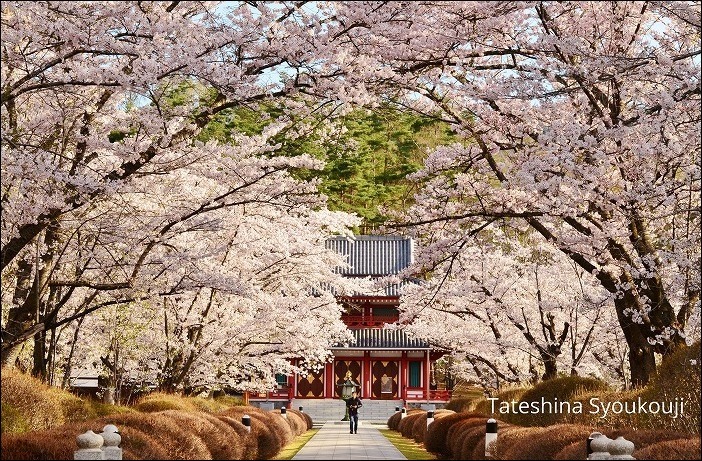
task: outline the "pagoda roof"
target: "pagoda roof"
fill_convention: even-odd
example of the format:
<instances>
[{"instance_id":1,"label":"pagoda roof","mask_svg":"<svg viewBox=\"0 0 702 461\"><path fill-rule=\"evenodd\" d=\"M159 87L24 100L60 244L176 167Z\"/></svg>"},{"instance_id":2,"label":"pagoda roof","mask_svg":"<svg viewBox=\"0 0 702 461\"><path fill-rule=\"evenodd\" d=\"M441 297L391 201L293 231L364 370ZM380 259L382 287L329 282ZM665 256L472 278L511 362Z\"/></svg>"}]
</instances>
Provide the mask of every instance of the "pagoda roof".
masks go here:
<instances>
[{"instance_id":1,"label":"pagoda roof","mask_svg":"<svg viewBox=\"0 0 702 461\"><path fill-rule=\"evenodd\" d=\"M331 348L334 350L426 350L431 349L430 344L418 339L409 337L404 331L391 329L377 328L364 328L351 331L356 342L345 346L338 344Z\"/></svg>"},{"instance_id":2,"label":"pagoda roof","mask_svg":"<svg viewBox=\"0 0 702 461\"><path fill-rule=\"evenodd\" d=\"M326 241L326 247L346 256L349 267L338 268L339 273L349 276L384 276L395 275L413 263L413 243L411 237L386 235L356 235L352 237L332 237Z\"/></svg>"}]
</instances>

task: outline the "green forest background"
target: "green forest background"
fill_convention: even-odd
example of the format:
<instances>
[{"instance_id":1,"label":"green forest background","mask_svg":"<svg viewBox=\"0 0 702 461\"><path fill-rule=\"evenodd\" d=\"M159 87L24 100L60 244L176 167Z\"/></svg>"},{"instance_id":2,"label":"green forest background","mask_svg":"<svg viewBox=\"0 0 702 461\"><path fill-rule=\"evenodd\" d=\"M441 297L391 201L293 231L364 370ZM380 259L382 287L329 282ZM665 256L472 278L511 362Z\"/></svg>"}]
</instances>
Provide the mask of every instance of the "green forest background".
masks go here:
<instances>
[{"instance_id":1,"label":"green forest background","mask_svg":"<svg viewBox=\"0 0 702 461\"><path fill-rule=\"evenodd\" d=\"M327 163L322 171L301 171L296 173L303 179L319 178L319 190L328 197L328 205L331 210L355 213L364 218L359 233L370 233L387 221L387 216L378 209L380 205L389 210L403 210L411 204L417 185L410 182L406 176L420 169L429 151L439 145L456 142L457 138L448 124L435 117L423 115L397 106L386 104L370 109L356 109L344 115L335 115L332 130L323 135L321 128L328 112L314 120L307 119L296 121L295 126L304 126L307 131L293 137L287 132L281 133L273 140L282 144L276 153L290 156L306 153ZM236 143L233 136L237 133L249 135L260 134L264 128L285 113L290 117L290 112L279 106L262 104L257 107L237 107L220 112L197 137L201 141L216 140L223 143ZM197 98L202 105L213 105L217 96L199 88L182 84L164 92L166 106L177 107ZM115 131L111 140L118 140L129 134Z\"/></svg>"}]
</instances>

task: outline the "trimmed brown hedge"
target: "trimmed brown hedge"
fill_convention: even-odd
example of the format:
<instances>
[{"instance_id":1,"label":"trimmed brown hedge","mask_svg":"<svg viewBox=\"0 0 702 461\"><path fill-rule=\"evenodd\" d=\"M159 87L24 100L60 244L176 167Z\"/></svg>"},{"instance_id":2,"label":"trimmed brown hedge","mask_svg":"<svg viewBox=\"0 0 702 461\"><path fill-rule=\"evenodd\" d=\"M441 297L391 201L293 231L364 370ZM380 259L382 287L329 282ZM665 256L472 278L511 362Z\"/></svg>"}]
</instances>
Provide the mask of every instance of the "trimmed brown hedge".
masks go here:
<instances>
[{"instance_id":1,"label":"trimmed brown hedge","mask_svg":"<svg viewBox=\"0 0 702 461\"><path fill-rule=\"evenodd\" d=\"M439 409L434 412L435 414L435 418L439 417L444 417L448 415L455 414L456 412L452 410L448 409Z\"/></svg>"},{"instance_id":2,"label":"trimmed brown hedge","mask_svg":"<svg viewBox=\"0 0 702 461\"><path fill-rule=\"evenodd\" d=\"M183 427L167 416L161 413L133 414L123 414L113 415L95 420L91 423L101 428L107 424L115 424L121 432L123 427L133 427L158 439L168 454L167 459L211 459L211 455L202 439L187 427Z\"/></svg>"},{"instance_id":3,"label":"trimmed brown hedge","mask_svg":"<svg viewBox=\"0 0 702 461\"><path fill-rule=\"evenodd\" d=\"M224 415L229 415L232 417L240 419L244 414L253 415L258 415L262 417L269 418L270 416L268 412L257 407L251 406L235 406L223 411L217 414Z\"/></svg>"},{"instance_id":4,"label":"trimmed brown hedge","mask_svg":"<svg viewBox=\"0 0 702 461\"><path fill-rule=\"evenodd\" d=\"M181 427L186 427L193 432L203 441L211 455L213 460L219 460L240 459L244 453L243 445L239 440L239 436L230 426L206 413L200 412L187 412L176 410L168 410L158 414L166 416L172 419Z\"/></svg>"},{"instance_id":5,"label":"trimmed brown hedge","mask_svg":"<svg viewBox=\"0 0 702 461\"><path fill-rule=\"evenodd\" d=\"M585 459L586 441L591 432L598 431L613 439L621 435L633 442L636 448L634 455L638 460L647 457L679 457L683 459L700 459L699 440L689 436L699 432L699 427L689 428L688 422L672 430L645 430L651 421L630 426L624 421L619 421L616 431L602 420L593 421L568 414L553 413L548 415L504 415L512 424L499 422L500 433L492 458L499 459ZM426 413L422 411L419 416L411 415L402 420L397 413L388 418L388 426L402 433L403 437L411 438L418 442L423 441L427 450L442 459L484 459L485 424L487 419L485 415L475 418L466 413L449 414L441 418L436 414L435 421L430 427L426 428ZM586 402L591 395L615 395L615 391L608 391L606 384L600 381L576 376L560 378L541 383L530 389L515 388L499 393L500 400L538 401L542 398L557 405L561 402ZM695 367L695 362L690 357L699 357L699 343L695 347L675 352L682 357L677 362L669 361L670 366L686 367L688 363ZM632 391L627 396L641 396L656 389L647 389ZM675 441L680 442L680 455L674 450L665 448L676 446ZM476 408L486 407L487 401L480 401ZM653 449L644 452L651 445L660 445ZM658 385L666 379L660 374ZM520 426L526 423L534 426ZM627 427L639 427L634 430ZM686 381L685 386L692 386Z\"/></svg>"},{"instance_id":6,"label":"trimmed brown hedge","mask_svg":"<svg viewBox=\"0 0 702 461\"><path fill-rule=\"evenodd\" d=\"M125 426L118 429L122 438L121 446L123 450L123 459L128 460L151 460L168 459L169 455L165 447L159 441L157 437L152 436L132 427Z\"/></svg>"},{"instance_id":7,"label":"trimmed brown hedge","mask_svg":"<svg viewBox=\"0 0 702 461\"><path fill-rule=\"evenodd\" d=\"M461 421L472 418L479 417L486 417L482 415L471 413L453 413L435 421L428 429L424 441L426 450L433 453L440 454L446 454L446 447L447 433L451 427Z\"/></svg>"},{"instance_id":8,"label":"trimmed brown hedge","mask_svg":"<svg viewBox=\"0 0 702 461\"><path fill-rule=\"evenodd\" d=\"M61 432L55 433L48 431L37 431L35 432L20 434L3 434L0 442L2 446L0 453L0 459L5 460L68 460L73 459L73 451L77 448L75 440L75 436L65 438L57 435Z\"/></svg>"},{"instance_id":9,"label":"trimmed brown hedge","mask_svg":"<svg viewBox=\"0 0 702 461\"><path fill-rule=\"evenodd\" d=\"M76 436L90 430L99 433L106 424L116 424L122 436L123 459L258 459L258 448L255 441L248 433L242 424L232 419L226 422L207 413L170 410L158 413L113 415L88 422L66 425L46 431L12 435L2 435L2 459L73 459L73 452L77 447L75 441ZM256 420L260 428L270 433L262 422Z\"/></svg>"},{"instance_id":10,"label":"trimmed brown hedge","mask_svg":"<svg viewBox=\"0 0 702 461\"><path fill-rule=\"evenodd\" d=\"M494 447L495 458L500 459L528 459L521 456L513 457L515 452L513 448L517 445L522 443L526 440L538 436L547 429L539 427L529 427L511 426L498 433L498 437ZM483 456L484 454L484 435L483 437ZM474 459L484 459L484 457Z\"/></svg>"},{"instance_id":11,"label":"trimmed brown hedge","mask_svg":"<svg viewBox=\"0 0 702 461\"><path fill-rule=\"evenodd\" d=\"M0 459L5 460L43 460L47 459L66 460L73 460L74 452L77 448L76 441L77 436L89 430L99 433L105 424L99 424L94 421L65 425L54 429L23 434L2 435L2 449ZM170 455L157 436L151 435L133 427L122 425L118 428L122 437L123 460L150 460L173 459Z\"/></svg>"},{"instance_id":12,"label":"trimmed brown hedge","mask_svg":"<svg viewBox=\"0 0 702 461\"><path fill-rule=\"evenodd\" d=\"M122 438L122 442L120 446L123 450L123 459L128 460L149 460L168 459L170 455L158 435L146 433L136 428L127 426L118 426L119 431ZM74 432L76 436L89 430L92 430L97 433L101 432L105 424L99 425L92 421L76 427ZM75 435L71 438L75 441ZM69 459L73 459L72 455Z\"/></svg>"},{"instance_id":13,"label":"trimmed brown hedge","mask_svg":"<svg viewBox=\"0 0 702 461\"><path fill-rule=\"evenodd\" d=\"M577 441L572 443L564 448L554 456L554 459L563 460L582 460L587 459L587 455L586 442L581 441Z\"/></svg>"},{"instance_id":14,"label":"trimmed brown hedge","mask_svg":"<svg viewBox=\"0 0 702 461\"><path fill-rule=\"evenodd\" d=\"M38 431L60 426L66 422L59 395L62 391L69 396L75 398L66 392L51 388L37 379L10 366L2 367L2 372L0 376L0 406L2 417L0 428L0 432L4 434L32 431Z\"/></svg>"},{"instance_id":15,"label":"trimmed brown hedge","mask_svg":"<svg viewBox=\"0 0 702 461\"><path fill-rule=\"evenodd\" d=\"M216 418L228 425L239 435L239 441L242 445L243 453L241 459L250 460L259 459L258 452L258 441L246 428L240 421L228 416L220 415L216 415Z\"/></svg>"},{"instance_id":16,"label":"trimmed brown hedge","mask_svg":"<svg viewBox=\"0 0 702 461\"><path fill-rule=\"evenodd\" d=\"M427 432L427 413L425 413L414 423L412 431L412 436L417 443L424 443ZM434 412L434 420L431 424L444 417L455 413L454 411L442 409Z\"/></svg>"},{"instance_id":17,"label":"trimmed brown hedge","mask_svg":"<svg viewBox=\"0 0 702 461\"><path fill-rule=\"evenodd\" d=\"M283 426L284 422L275 419L269 415L266 419L260 415L254 414L251 421L255 420L259 421L265 426L260 430L254 431L258 442L259 455L263 457L274 457L286 444L286 435L289 431L289 426ZM267 454L266 450L269 440L275 440L276 449L273 449L273 443L271 443L271 448Z\"/></svg>"},{"instance_id":18,"label":"trimmed brown hedge","mask_svg":"<svg viewBox=\"0 0 702 461\"><path fill-rule=\"evenodd\" d=\"M696 435L700 434L702 411L702 406L700 389L702 384L702 361L700 339L690 346L680 346L671 354L663 357L662 363L657 369L657 373L653 376L649 385L645 387L642 393L642 399L646 401L672 401L675 397L684 400L684 417L672 418L662 413L654 414L636 414L642 422L636 427L645 427L678 431Z\"/></svg>"},{"instance_id":19,"label":"trimmed brown hedge","mask_svg":"<svg viewBox=\"0 0 702 461\"><path fill-rule=\"evenodd\" d=\"M544 428L543 431L531 437L520 439L505 451L506 459L544 460L551 459L556 459L555 455L567 447L574 443L580 443L585 446L587 438L595 430L591 427L569 424L560 424ZM501 440L498 435L498 442Z\"/></svg>"},{"instance_id":20,"label":"trimmed brown hedge","mask_svg":"<svg viewBox=\"0 0 702 461\"><path fill-rule=\"evenodd\" d=\"M408 438L412 438L414 423L424 415L426 421L426 412L422 411L418 411L408 415L399 422L397 431L401 432L402 436Z\"/></svg>"},{"instance_id":21,"label":"trimmed brown hedge","mask_svg":"<svg viewBox=\"0 0 702 461\"><path fill-rule=\"evenodd\" d=\"M292 409L288 409L287 412L289 413L293 413L297 415L301 418L302 418L305 423L306 427L306 431L313 428L313 421L310 415L309 414Z\"/></svg>"},{"instance_id":22,"label":"trimmed brown hedge","mask_svg":"<svg viewBox=\"0 0 702 461\"><path fill-rule=\"evenodd\" d=\"M485 432L483 431L479 438L475 439L474 442L473 451L465 455L471 457L471 459L480 460L488 459L485 456ZM497 442L499 443L501 437L519 429L525 429L521 426L512 425L508 423L502 423L500 426ZM503 459L496 457L497 449L497 445L492 445L491 447L492 459ZM465 443L464 445L464 449L469 449ZM503 450L509 447L503 446Z\"/></svg>"},{"instance_id":23,"label":"trimmed brown hedge","mask_svg":"<svg viewBox=\"0 0 702 461\"><path fill-rule=\"evenodd\" d=\"M427 412L420 414L413 424L410 433L410 437L414 439L418 443L422 443L426 432L427 422Z\"/></svg>"},{"instance_id":24,"label":"trimmed brown hedge","mask_svg":"<svg viewBox=\"0 0 702 461\"><path fill-rule=\"evenodd\" d=\"M154 412L170 410L175 410L199 412L214 413L225 410L240 400L231 397L215 399L211 398L193 397L187 397L177 394L154 392L145 396L135 405L135 409L142 412Z\"/></svg>"},{"instance_id":25,"label":"trimmed brown hedge","mask_svg":"<svg viewBox=\"0 0 702 461\"><path fill-rule=\"evenodd\" d=\"M294 436L298 436L304 433L308 430L306 421L300 413L288 411L288 421L290 425L291 423L291 428Z\"/></svg>"},{"instance_id":26,"label":"trimmed brown hedge","mask_svg":"<svg viewBox=\"0 0 702 461\"><path fill-rule=\"evenodd\" d=\"M681 460L698 460L702 459L701 447L699 438L685 438L687 439L671 440L652 444L644 448L635 450L633 454L634 458L641 460L664 460L668 459Z\"/></svg>"},{"instance_id":27,"label":"trimmed brown hedge","mask_svg":"<svg viewBox=\"0 0 702 461\"><path fill-rule=\"evenodd\" d=\"M635 449L633 456L637 459L700 459L700 450L699 439L690 438L686 435L670 431L638 430L627 429L623 430L611 431L605 434L612 439L621 435L635 444ZM574 442L556 454L554 459L573 460L579 460L587 458L585 442ZM695 439L698 445L694 444Z\"/></svg>"},{"instance_id":28,"label":"trimmed brown hedge","mask_svg":"<svg viewBox=\"0 0 702 461\"><path fill-rule=\"evenodd\" d=\"M268 413L269 420L272 424L271 429L274 431L281 441L281 448L292 442L295 437L295 435L289 423L289 420L281 415L278 410L276 414L272 412Z\"/></svg>"},{"instance_id":29,"label":"trimmed brown hedge","mask_svg":"<svg viewBox=\"0 0 702 461\"><path fill-rule=\"evenodd\" d=\"M145 396L133 407L138 411L147 413L171 410L192 411L196 411L197 409L192 403L185 398L179 395L156 392Z\"/></svg>"},{"instance_id":30,"label":"trimmed brown hedge","mask_svg":"<svg viewBox=\"0 0 702 461\"><path fill-rule=\"evenodd\" d=\"M459 441L457 441L456 446L460 443L460 448L456 453L457 459L464 459L468 460L477 459L484 459L485 432L485 427L481 426L475 426L459 435ZM507 425L500 430L505 433L511 426Z\"/></svg>"},{"instance_id":31,"label":"trimmed brown hedge","mask_svg":"<svg viewBox=\"0 0 702 461\"><path fill-rule=\"evenodd\" d=\"M455 412L468 412L473 406L476 399L474 398L453 398L445 405L445 409L454 411Z\"/></svg>"},{"instance_id":32,"label":"trimmed brown hedge","mask_svg":"<svg viewBox=\"0 0 702 461\"><path fill-rule=\"evenodd\" d=\"M291 440L284 444L290 443L294 437L303 433L307 430L306 427L306 422L298 415L289 410L286 410L286 417L283 417L279 410L271 410L269 413L275 418L279 418L289 426L290 432L292 436Z\"/></svg>"},{"instance_id":33,"label":"trimmed brown hedge","mask_svg":"<svg viewBox=\"0 0 702 461\"><path fill-rule=\"evenodd\" d=\"M402 418L402 412L398 412L390 416L388 420L388 428L394 430L399 431L399 424ZM410 409L406 411L406 415L416 414L421 412L424 410L416 409Z\"/></svg>"},{"instance_id":34,"label":"trimmed brown hedge","mask_svg":"<svg viewBox=\"0 0 702 461\"><path fill-rule=\"evenodd\" d=\"M218 399L199 397L185 397L184 399L194 407L196 411L213 414L227 409L234 404L230 402L238 400L231 397L227 399L223 398ZM241 400L238 399L239 403L235 403L234 405L241 405Z\"/></svg>"},{"instance_id":35,"label":"trimmed brown hedge","mask_svg":"<svg viewBox=\"0 0 702 461\"><path fill-rule=\"evenodd\" d=\"M451 426L448 431L446 437L446 447L445 451L446 455L452 458L460 458L464 439L467 433L475 428L479 428L484 435L487 418L479 417L472 417Z\"/></svg>"},{"instance_id":36,"label":"trimmed brown hedge","mask_svg":"<svg viewBox=\"0 0 702 461\"><path fill-rule=\"evenodd\" d=\"M389 429L393 430L397 430L401 417L401 412L397 412L388 418L387 424Z\"/></svg>"},{"instance_id":37,"label":"trimmed brown hedge","mask_svg":"<svg viewBox=\"0 0 702 461\"><path fill-rule=\"evenodd\" d=\"M251 437L257 442L257 457L260 459L270 459L276 456L285 444L285 433L291 433L288 423L278 424L270 413L255 407L247 406L241 406L239 407L233 407L219 414L229 416L240 422L243 414L248 414L251 418ZM282 417L278 416L279 423Z\"/></svg>"},{"instance_id":38,"label":"trimmed brown hedge","mask_svg":"<svg viewBox=\"0 0 702 461\"><path fill-rule=\"evenodd\" d=\"M626 428L622 429L604 432L610 439L615 439L620 436L634 443L636 449L643 448L656 443L688 438L690 435L678 432L666 430L646 430Z\"/></svg>"},{"instance_id":39,"label":"trimmed brown hedge","mask_svg":"<svg viewBox=\"0 0 702 461\"><path fill-rule=\"evenodd\" d=\"M275 457L281 450L285 444L284 434L280 432L285 430L273 422L271 418L265 418L257 414L251 414L252 423L251 421L252 436L256 439L259 457L263 459L269 459Z\"/></svg>"}]
</instances>

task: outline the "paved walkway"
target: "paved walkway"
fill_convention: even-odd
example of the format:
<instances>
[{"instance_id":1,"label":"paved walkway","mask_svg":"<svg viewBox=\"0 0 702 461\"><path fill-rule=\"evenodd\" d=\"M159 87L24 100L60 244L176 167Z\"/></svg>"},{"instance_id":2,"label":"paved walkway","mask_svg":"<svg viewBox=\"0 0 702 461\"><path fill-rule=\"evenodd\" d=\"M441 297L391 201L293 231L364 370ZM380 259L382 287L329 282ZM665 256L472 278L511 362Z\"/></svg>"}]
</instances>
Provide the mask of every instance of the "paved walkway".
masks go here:
<instances>
[{"instance_id":1,"label":"paved walkway","mask_svg":"<svg viewBox=\"0 0 702 461\"><path fill-rule=\"evenodd\" d=\"M407 459L392 443L381 434L375 426L360 421L357 434L350 434L348 423L326 422L321 428L298 452L292 459L297 460L401 460Z\"/></svg>"}]
</instances>

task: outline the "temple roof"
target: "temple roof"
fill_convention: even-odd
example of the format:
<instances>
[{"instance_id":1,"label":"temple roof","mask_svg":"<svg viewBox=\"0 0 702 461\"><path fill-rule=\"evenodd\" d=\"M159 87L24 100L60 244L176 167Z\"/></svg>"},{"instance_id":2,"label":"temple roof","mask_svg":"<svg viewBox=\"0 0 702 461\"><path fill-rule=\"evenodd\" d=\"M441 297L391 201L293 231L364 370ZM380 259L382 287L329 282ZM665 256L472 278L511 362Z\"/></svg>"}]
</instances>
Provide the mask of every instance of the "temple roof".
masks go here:
<instances>
[{"instance_id":1,"label":"temple roof","mask_svg":"<svg viewBox=\"0 0 702 461\"><path fill-rule=\"evenodd\" d=\"M334 350L345 349L351 350L360 349L367 350L374 349L422 350L430 348L429 344L418 339L410 338L404 331L378 328L365 328L363 329L352 330L356 342L346 347L338 344L333 347Z\"/></svg>"},{"instance_id":2,"label":"temple roof","mask_svg":"<svg viewBox=\"0 0 702 461\"><path fill-rule=\"evenodd\" d=\"M373 299L377 297L376 302L380 302L381 297L389 297L396 298L401 295L401 291L406 285L419 283L415 278L409 278L400 281L399 283L392 283L381 286L379 288L362 293L355 293L353 297ZM371 280L381 279L379 277L371 277ZM396 300L391 300L392 303L396 303Z\"/></svg>"},{"instance_id":3,"label":"temple roof","mask_svg":"<svg viewBox=\"0 0 702 461\"><path fill-rule=\"evenodd\" d=\"M357 235L351 238L343 237L334 237L327 240L326 247L348 257L347 261L350 266L349 268L340 268L338 272L350 276L386 276L396 274L410 265L413 259L413 244L411 238L403 236Z\"/></svg>"}]
</instances>

